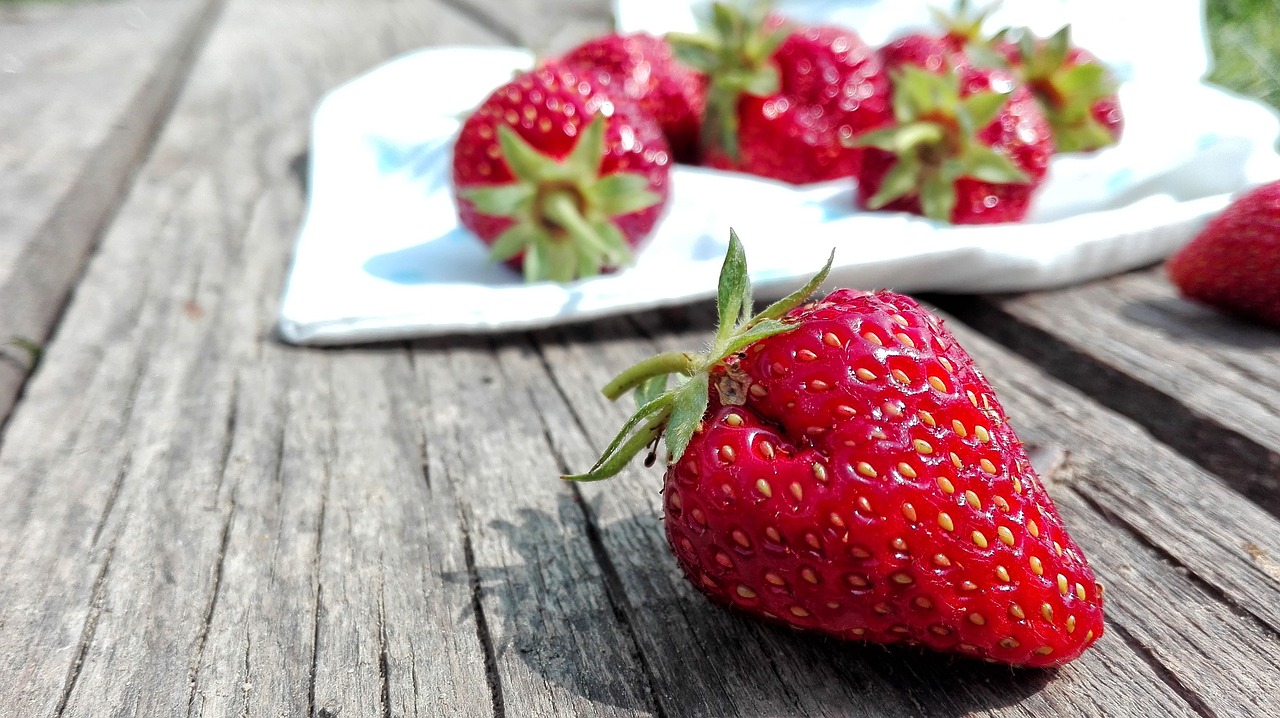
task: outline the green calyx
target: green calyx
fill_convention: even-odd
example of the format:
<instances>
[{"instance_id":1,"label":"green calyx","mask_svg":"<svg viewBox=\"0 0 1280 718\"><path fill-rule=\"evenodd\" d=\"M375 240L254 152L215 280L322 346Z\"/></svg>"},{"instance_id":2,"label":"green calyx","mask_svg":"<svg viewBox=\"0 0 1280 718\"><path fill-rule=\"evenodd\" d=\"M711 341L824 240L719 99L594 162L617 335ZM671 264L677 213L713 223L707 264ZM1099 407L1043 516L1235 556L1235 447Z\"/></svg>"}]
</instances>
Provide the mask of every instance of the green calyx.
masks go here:
<instances>
[{"instance_id":1,"label":"green calyx","mask_svg":"<svg viewBox=\"0 0 1280 718\"><path fill-rule=\"evenodd\" d=\"M498 125L497 132L501 154L515 179L511 183L465 189L459 195L472 203L481 214L511 218L515 222L494 241L489 255L494 262L506 261L523 253L523 270L526 281L565 281L597 275L605 268L628 265L632 259L630 248L613 218L646 209L661 201L661 196L649 189L646 177L635 173L599 174L605 146L606 117L598 114L584 129L571 152L561 159L545 156L507 125Z\"/></svg>"},{"instance_id":2,"label":"green calyx","mask_svg":"<svg viewBox=\"0 0 1280 718\"><path fill-rule=\"evenodd\" d=\"M976 135L995 119L1008 100L1008 93L990 91L961 96L960 76L954 72L934 73L912 66L904 66L893 74L895 125L865 132L853 137L849 144L856 147L874 147L897 155L897 160L885 176L877 192L867 201L870 209L878 209L899 198L918 195L923 215L949 223L956 201L955 182L964 177L1000 184L1029 182L1030 178L1007 157L978 140Z\"/></svg>"},{"instance_id":3,"label":"green calyx","mask_svg":"<svg viewBox=\"0 0 1280 718\"><path fill-rule=\"evenodd\" d=\"M783 316L807 299L828 276L834 257L834 251L824 267L803 287L755 315L744 250L736 234L731 230L729 247L720 275L717 298L718 326L710 348L703 354L679 352L661 354L645 360L623 371L601 390L611 400L616 400L632 390L637 409L594 465L586 473L561 478L588 481L606 479L617 474L642 450L657 443L664 433L670 462L677 461L683 454L708 407L711 373L727 359L764 338L793 330L797 325L784 321ZM743 403L747 387L739 384L732 371L726 371L717 388L722 403ZM676 380L670 387L673 374Z\"/></svg>"},{"instance_id":4,"label":"green calyx","mask_svg":"<svg viewBox=\"0 0 1280 718\"><path fill-rule=\"evenodd\" d=\"M1048 38L1039 39L1025 27L1019 31L1017 44L1020 61L1017 71L1039 100L1052 127L1056 148L1060 152L1090 151L1114 144L1116 139L1106 127L1093 116L1092 109L1097 102L1116 94L1118 87L1115 78L1103 64L1095 61L1068 63L1072 49L1069 24Z\"/></svg>"},{"instance_id":5,"label":"green calyx","mask_svg":"<svg viewBox=\"0 0 1280 718\"><path fill-rule=\"evenodd\" d=\"M968 0L957 0L950 14L934 7L929 10L934 23L945 30L947 36L961 42L963 44L983 42L982 28L990 16L1001 5L998 0L976 8L972 6Z\"/></svg>"},{"instance_id":6,"label":"green calyx","mask_svg":"<svg viewBox=\"0 0 1280 718\"><path fill-rule=\"evenodd\" d=\"M743 94L765 97L778 93L781 75L772 60L773 54L789 32L786 26L768 30L766 23L769 8L767 2L757 2L745 11L724 3L715 3L712 8L711 26L707 31L697 34L669 33L667 38L677 59L708 77L707 107L702 129L704 147L712 147L721 151L734 161L739 160L738 125L738 104Z\"/></svg>"}]
</instances>

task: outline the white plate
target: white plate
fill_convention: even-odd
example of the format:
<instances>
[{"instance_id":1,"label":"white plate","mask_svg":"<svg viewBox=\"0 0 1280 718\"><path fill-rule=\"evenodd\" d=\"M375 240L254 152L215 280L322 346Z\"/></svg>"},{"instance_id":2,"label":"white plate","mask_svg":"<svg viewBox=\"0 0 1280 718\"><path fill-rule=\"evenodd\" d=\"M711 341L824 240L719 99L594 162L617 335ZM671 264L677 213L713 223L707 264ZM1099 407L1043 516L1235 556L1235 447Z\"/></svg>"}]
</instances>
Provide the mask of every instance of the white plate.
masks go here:
<instances>
[{"instance_id":1,"label":"white plate","mask_svg":"<svg viewBox=\"0 0 1280 718\"><path fill-rule=\"evenodd\" d=\"M619 273L566 284L523 284L515 272L486 262L486 248L457 223L450 189L451 141L464 115L532 59L524 50L450 47L424 50L398 58L332 91L316 109L312 136L309 200L280 312L278 329L286 341L303 344L341 344L454 333L476 333L535 328L712 297L730 226L736 228L746 247L752 276L763 296L802 284L836 247L836 263L829 285L914 291L989 292L1053 287L1098 277L1158 261L1186 240L1239 189L1280 177L1280 159L1273 150L1280 126L1270 109L1198 83L1130 81L1120 91L1128 125L1121 145L1091 156L1056 156L1027 223L981 227L951 227L912 216L856 211L849 181L800 188L733 173L687 167L674 168L669 209L633 267Z\"/></svg>"}]
</instances>

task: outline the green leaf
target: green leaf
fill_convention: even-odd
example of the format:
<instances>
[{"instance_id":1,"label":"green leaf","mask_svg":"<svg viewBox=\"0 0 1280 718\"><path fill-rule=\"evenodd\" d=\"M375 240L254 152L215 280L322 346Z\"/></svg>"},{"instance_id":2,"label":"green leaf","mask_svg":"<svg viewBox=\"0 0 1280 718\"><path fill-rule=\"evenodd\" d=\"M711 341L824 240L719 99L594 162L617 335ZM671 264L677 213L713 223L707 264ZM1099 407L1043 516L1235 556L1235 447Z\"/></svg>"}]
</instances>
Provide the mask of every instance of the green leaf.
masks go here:
<instances>
[{"instance_id":1,"label":"green leaf","mask_svg":"<svg viewBox=\"0 0 1280 718\"><path fill-rule=\"evenodd\" d=\"M966 97L961 100L965 118L969 124L968 131L975 134L995 120L1000 111L1008 101L1009 93L993 92L979 92Z\"/></svg>"},{"instance_id":2,"label":"green leaf","mask_svg":"<svg viewBox=\"0 0 1280 718\"><path fill-rule=\"evenodd\" d=\"M894 126L889 128L864 131L842 142L846 147L873 147L887 151L895 152L898 145L897 138L899 128Z\"/></svg>"},{"instance_id":3,"label":"green leaf","mask_svg":"<svg viewBox=\"0 0 1280 718\"><path fill-rule=\"evenodd\" d=\"M873 210L880 209L892 201L917 192L921 179L921 165L911 154L900 158L885 175L876 193L867 200L867 206Z\"/></svg>"},{"instance_id":4,"label":"green leaf","mask_svg":"<svg viewBox=\"0 0 1280 718\"><path fill-rule=\"evenodd\" d=\"M687 352L669 352L650 357L628 368L616 376L601 390L603 395L614 402L628 391L640 386L655 376L672 374L693 375L697 357Z\"/></svg>"},{"instance_id":5,"label":"green leaf","mask_svg":"<svg viewBox=\"0 0 1280 718\"><path fill-rule=\"evenodd\" d=\"M529 245L523 259L523 274L526 282L535 282L545 280L546 265L548 260L545 249L549 245L549 241L535 241Z\"/></svg>"},{"instance_id":6,"label":"green leaf","mask_svg":"<svg viewBox=\"0 0 1280 718\"><path fill-rule=\"evenodd\" d=\"M967 151L962 164L964 174L986 182L1002 184L1019 183L1029 183L1032 178L1019 168L1006 156L988 147L975 145Z\"/></svg>"},{"instance_id":7,"label":"green leaf","mask_svg":"<svg viewBox=\"0 0 1280 718\"><path fill-rule=\"evenodd\" d=\"M920 201L923 214L927 217L944 222L951 222L951 217L956 201L956 195L954 185L937 176L930 176L925 178L920 190Z\"/></svg>"},{"instance_id":8,"label":"green leaf","mask_svg":"<svg viewBox=\"0 0 1280 718\"><path fill-rule=\"evenodd\" d=\"M518 255L528 246L536 241L537 230L528 224L522 223L517 223L500 234L496 239L490 249L489 259L495 263L506 261Z\"/></svg>"},{"instance_id":9,"label":"green leaf","mask_svg":"<svg viewBox=\"0 0 1280 718\"><path fill-rule=\"evenodd\" d=\"M826 279L829 274L834 261L835 249L833 249L826 263L804 286L770 305L755 318L762 322L771 319L779 319L787 313L804 302Z\"/></svg>"},{"instance_id":10,"label":"green leaf","mask_svg":"<svg viewBox=\"0 0 1280 718\"><path fill-rule=\"evenodd\" d=\"M620 472L632 458L649 445L660 435L667 422L667 412L653 417L645 424L629 436L622 431L614 442L618 444L612 451L606 451L596 465L584 474L562 476L561 479L579 481L595 481L610 478ZM619 441L625 437L625 442Z\"/></svg>"},{"instance_id":11,"label":"green leaf","mask_svg":"<svg viewBox=\"0 0 1280 718\"><path fill-rule=\"evenodd\" d=\"M661 374L650 378L639 385L633 392L633 396L638 410L650 403L666 392L669 380L669 374Z\"/></svg>"},{"instance_id":12,"label":"green leaf","mask_svg":"<svg viewBox=\"0 0 1280 718\"><path fill-rule=\"evenodd\" d=\"M503 158L512 172L517 178L526 182L535 182L547 176L549 171L554 172L557 162L541 154L512 128L506 125L498 125L498 138Z\"/></svg>"},{"instance_id":13,"label":"green leaf","mask_svg":"<svg viewBox=\"0 0 1280 718\"><path fill-rule=\"evenodd\" d=\"M762 319L743 332L734 335L725 347L721 350L715 360L719 361L767 337L788 332L798 328L799 324L782 322L776 319Z\"/></svg>"},{"instance_id":14,"label":"green leaf","mask_svg":"<svg viewBox=\"0 0 1280 718\"><path fill-rule=\"evenodd\" d=\"M744 308L743 303L749 292L749 281L744 250L735 230L731 229L729 245L719 278L717 299L718 323L714 345L719 346L729 335L736 326Z\"/></svg>"},{"instance_id":15,"label":"green leaf","mask_svg":"<svg viewBox=\"0 0 1280 718\"><path fill-rule=\"evenodd\" d=\"M666 38L677 60L682 63L694 69L705 73L709 73L720 65L720 44L713 38L707 35L678 33L667 33Z\"/></svg>"},{"instance_id":16,"label":"green leaf","mask_svg":"<svg viewBox=\"0 0 1280 718\"><path fill-rule=\"evenodd\" d=\"M475 205L477 211L484 214L505 217L513 217L526 212L535 194L535 189L532 185L516 181L508 184L476 187L465 189L459 192L460 196Z\"/></svg>"},{"instance_id":17,"label":"green leaf","mask_svg":"<svg viewBox=\"0 0 1280 718\"><path fill-rule=\"evenodd\" d=\"M651 191L646 177L637 173L616 173L602 178L588 190L587 199L593 210L607 217L615 217L643 210L658 204L662 199L661 195Z\"/></svg>"},{"instance_id":18,"label":"green leaf","mask_svg":"<svg viewBox=\"0 0 1280 718\"><path fill-rule=\"evenodd\" d=\"M563 160L563 165L567 175L575 178L598 177L605 146L606 118L603 114L596 114L580 135L573 149Z\"/></svg>"},{"instance_id":19,"label":"green leaf","mask_svg":"<svg viewBox=\"0 0 1280 718\"><path fill-rule=\"evenodd\" d=\"M768 65L747 73L743 73L735 79L735 83L745 93L761 97L768 97L778 93L780 85L780 74L776 67Z\"/></svg>"},{"instance_id":20,"label":"green leaf","mask_svg":"<svg viewBox=\"0 0 1280 718\"><path fill-rule=\"evenodd\" d=\"M893 151L899 154L911 152L918 147L928 144L935 144L941 142L945 136L945 129L939 123L924 121L917 121L900 126L897 130Z\"/></svg>"},{"instance_id":21,"label":"green leaf","mask_svg":"<svg viewBox=\"0 0 1280 718\"><path fill-rule=\"evenodd\" d=\"M666 432L666 442L672 461L678 461L682 456L698 425L706 411L708 404L709 379L707 373L697 373L681 387L674 392L674 401Z\"/></svg>"},{"instance_id":22,"label":"green leaf","mask_svg":"<svg viewBox=\"0 0 1280 718\"><path fill-rule=\"evenodd\" d=\"M567 282L574 279L578 263L577 254L572 243L561 240L539 244L547 249L545 255L547 259L546 278L556 282Z\"/></svg>"},{"instance_id":23,"label":"green leaf","mask_svg":"<svg viewBox=\"0 0 1280 718\"><path fill-rule=\"evenodd\" d=\"M1054 75L1052 83L1060 95L1087 109L1097 100L1112 94L1116 91L1115 83L1106 67L1096 63L1084 63L1064 70Z\"/></svg>"},{"instance_id":24,"label":"green leaf","mask_svg":"<svg viewBox=\"0 0 1280 718\"><path fill-rule=\"evenodd\" d=\"M1071 47L1070 34L1070 24L1061 28L1046 40L1041 50L1043 66L1047 68L1055 68L1063 66L1066 62Z\"/></svg>"},{"instance_id":25,"label":"green leaf","mask_svg":"<svg viewBox=\"0 0 1280 718\"><path fill-rule=\"evenodd\" d=\"M602 239L607 251L605 255L611 266L620 267L632 264L633 256L631 248L627 243L622 233L614 223L606 218L599 221L594 225L598 236Z\"/></svg>"}]
</instances>

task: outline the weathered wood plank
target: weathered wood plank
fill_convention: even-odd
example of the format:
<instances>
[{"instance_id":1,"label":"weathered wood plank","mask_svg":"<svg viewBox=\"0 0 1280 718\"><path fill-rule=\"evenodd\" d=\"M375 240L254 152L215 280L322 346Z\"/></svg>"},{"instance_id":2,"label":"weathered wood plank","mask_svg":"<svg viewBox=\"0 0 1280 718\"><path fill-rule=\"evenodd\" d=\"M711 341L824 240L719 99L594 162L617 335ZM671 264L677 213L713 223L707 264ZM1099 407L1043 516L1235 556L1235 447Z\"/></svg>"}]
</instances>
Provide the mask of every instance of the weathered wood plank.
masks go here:
<instances>
[{"instance_id":1,"label":"weathered wood plank","mask_svg":"<svg viewBox=\"0 0 1280 718\"><path fill-rule=\"evenodd\" d=\"M513 3L502 0L445 0L449 4L470 15L502 37L507 44L527 47L544 56L561 52L589 38L607 31L612 26L612 12L609 0L521 0Z\"/></svg>"},{"instance_id":2,"label":"weathered wood plank","mask_svg":"<svg viewBox=\"0 0 1280 718\"><path fill-rule=\"evenodd\" d=\"M35 359L23 348L8 344L12 336L39 345L48 337L102 230L118 206L168 110L222 0L142 0L126 3L76 4L68 7L20 6L0 14L0 166L0 286L0 406L0 423L7 415Z\"/></svg>"},{"instance_id":3,"label":"weathered wood plank","mask_svg":"<svg viewBox=\"0 0 1280 718\"><path fill-rule=\"evenodd\" d=\"M1275 329L1234 319L1179 297L1160 266L1063 291L979 298L946 298L939 301L959 317L1112 408L1135 419L1159 439L1206 467L1273 514L1280 515L1280 434L1276 419L1280 412L1280 336Z\"/></svg>"},{"instance_id":4,"label":"weathered wood plank","mask_svg":"<svg viewBox=\"0 0 1280 718\"><path fill-rule=\"evenodd\" d=\"M389 359L334 361L329 353L292 351L271 341L270 328L302 203L288 165L305 146L310 113L322 92L385 58L429 41L492 42L492 36L443 7L429 3L285 2L266 5L245 1L229 7L145 169L92 264L0 449L0 555L6 579L0 586L0 693L19 715L277 715L492 714L490 691L467 571L468 558L451 494L426 490L416 439L367 420L371 411L391 420L379 393L364 391L365 370L398 366Z\"/></svg>"}]
</instances>

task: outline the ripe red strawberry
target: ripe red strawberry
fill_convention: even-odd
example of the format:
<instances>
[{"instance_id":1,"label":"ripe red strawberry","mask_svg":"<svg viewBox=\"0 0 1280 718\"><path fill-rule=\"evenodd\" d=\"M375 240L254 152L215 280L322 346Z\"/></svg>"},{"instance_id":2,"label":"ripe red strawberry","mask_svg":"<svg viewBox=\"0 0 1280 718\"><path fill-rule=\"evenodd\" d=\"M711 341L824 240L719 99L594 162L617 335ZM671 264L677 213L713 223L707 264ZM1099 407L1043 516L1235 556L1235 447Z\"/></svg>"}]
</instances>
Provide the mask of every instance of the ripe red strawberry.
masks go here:
<instances>
[{"instance_id":1,"label":"ripe red strawberry","mask_svg":"<svg viewBox=\"0 0 1280 718\"><path fill-rule=\"evenodd\" d=\"M746 15L721 3L714 5L716 36L671 36L678 57L709 76L707 108L702 137L704 164L801 184L852 176L857 171L862 149L846 147L841 141L891 120L888 83L874 51L849 30L832 26L789 27L777 16Z\"/></svg>"},{"instance_id":2,"label":"ripe red strawberry","mask_svg":"<svg viewBox=\"0 0 1280 718\"><path fill-rule=\"evenodd\" d=\"M672 550L688 578L715 602L797 628L880 643L908 643L1019 665L1056 666L1076 658L1103 633L1101 589L1080 550L1069 536L986 379L938 319L906 295L839 290L812 304L799 305L827 274L825 268L808 286L752 318L742 247L734 236L720 281L720 326L708 355L666 354L627 370L604 389L614 399L634 387L641 408L592 470L576 479L602 479L621 469L632 456L665 432L670 458L664 481L665 527ZM663 394L667 372L688 378Z\"/></svg>"},{"instance_id":3,"label":"ripe red strawberry","mask_svg":"<svg viewBox=\"0 0 1280 718\"><path fill-rule=\"evenodd\" d=\"M854 138L854 144L869 147L858 175L857 203L862 208L907 211L958 225L1018 221L1026 216L1034 191L1044 180L1054 148L1049 125L1028 89L1002 70L972 67L934 72L906 63L893 73L896 124Z\"/></svg>"},{"instance_id":4,"label":"ripe red strawberry","mask_svg":"<svg viewBox=\"0 0 1280 718\"><path fill-rule=\"evenodd\" d=\"M1072 44L1070 37L1070 26L1065 26L1048 39L1038 39L1028 30L1022 30L1017 44L1009 43L1004 53L1014 71L1031 90L1042 106L1051 125L1057 150L1061 152L1093 151L1117 143L1121 137L1124 121L1119 102L1117 81L1108 68L1088 51Z\"/></svg>"},{"instance_id":5,"label":"ripe red strawberry","mask_svg":"<svg viewBox=\"0 0 1280 718\"><path fill-rule=\"evenodd\" d=\"M562 66L591 68L603 74L599 78L603 91L631 101L656 119L666 137L676 161L691 164L698 161L698 141L706 98L706 78L675 60L670 46L665 39L642 33L628 35L610 34L590 40L565 53L557 62Z\"/></svg>"},{"instance_id":6,"label":"ripe red strawberry","mask_svg":"<svg viewBox=\"0 0 1280 718\"><path fill-rule=\"evenodd\" d=\"M981 29L996 5L989 5L977 10L971 9L967 0L958 0L951 15L935 9L931 11L935 23L942 31L938 33L913 32L896 38L880 48L879 53L886 70L894 70L907 63L934 72L968 67L974 64L991 64L973 62L969 56L970 51L977 51L984 60L993 59L993 55L1010 43L985 36Z\"/></svg>"},{"instance_id":7,"label":"ripe red strawberry","mask_svg":"<svg viewBox=\"0 0 1280 718\"><path fill-rule=\"evenodd\" d=\"M1280 182L1272 182L1249 191L1237 199L1220 214L1212 219L1196 237L1171 257L1167 266L1172 281L1185 296L1202 301L1230 313L1280 326Z\"/></svg>"},{"instance_id":8,"label":"ripe red strawberry","mask_svg":"<svg viewBox=\"0 0 1280 718\"><path fill-rule=\"evenodd\" d=\"M527 281L566 281L630 263L631 249L646 237L657 221L666 202L671 159L668 146L655 121L626 102L612 99L579 71L552 65L526 72L493 92L464 123L454 146L453 181L460 222L492 247L492 259L522 266Z\"/></svg>"}]
</instances>

